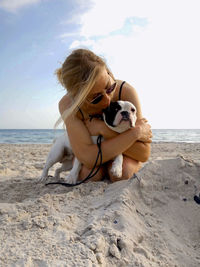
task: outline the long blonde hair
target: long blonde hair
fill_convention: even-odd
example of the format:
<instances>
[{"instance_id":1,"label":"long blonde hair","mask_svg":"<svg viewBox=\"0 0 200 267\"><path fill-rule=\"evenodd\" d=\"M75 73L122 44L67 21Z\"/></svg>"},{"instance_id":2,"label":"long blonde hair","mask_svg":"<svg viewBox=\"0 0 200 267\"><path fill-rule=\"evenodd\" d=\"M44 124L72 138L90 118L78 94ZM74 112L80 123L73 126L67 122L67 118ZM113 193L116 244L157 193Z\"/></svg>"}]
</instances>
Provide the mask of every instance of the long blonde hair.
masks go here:
<instances>
[{"instance_id":1,"label":"long blonde hair","mask_svg":"<svg viewBox=\"0 0 200 267\"><path fill-rule=\"evenodd\" d=\"M111 76L114 79L113 75L107 66L103 58L98 56L91 51L87 49L76 49L68 56L62 65L62 67L56 70L57 77L62 86L66 89L73 102L71 106L62 113L60 118L56 123L54 127L56 127L70 115L77 112L78 108L82 104L93 87L103 67L105 67L107 71Z\"/></svg>"}]
</instances>

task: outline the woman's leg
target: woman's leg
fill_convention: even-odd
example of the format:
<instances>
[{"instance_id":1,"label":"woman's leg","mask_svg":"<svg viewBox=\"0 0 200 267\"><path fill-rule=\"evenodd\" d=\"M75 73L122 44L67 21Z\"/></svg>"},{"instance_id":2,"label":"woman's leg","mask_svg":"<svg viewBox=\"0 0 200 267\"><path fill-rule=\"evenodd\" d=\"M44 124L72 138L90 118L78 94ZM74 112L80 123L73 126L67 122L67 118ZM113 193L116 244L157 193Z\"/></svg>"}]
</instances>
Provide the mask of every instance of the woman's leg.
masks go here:
<instances>
[{"instance_id":1,"label":"woman's leg","mask_svg":"<svg viewBox=\"0 0 200 267\"><path fill-rule=\"evenodd\" d=\"M106 173L105 168L105 167L106 166L102 165L96 175L88 180L87 182L90 181L100 181L104 178ZM86 178L91 171L91 169L89 169L85 166L83 165L79 173L79 177L78 180L80 181ZM95 172L97 168L95 168L95 171L93 172Z\"/></svg>"},{"instance_id":2,"label":"woman's leg","mask_svg":"<svg viewBox=\"0 0 200 267\"><path fill-rule=\"evenodd\" d=\"M114 182L122 180L126 180L130 178L135 174L133 173L137 173L140 169L142 167L142 163L140 162L123 155L122 175L122 177L117 177L112 174L111 170L113 161L109 161L107 164L107 169L108 175L111 181Z\"/></svg>"}]
</instances>

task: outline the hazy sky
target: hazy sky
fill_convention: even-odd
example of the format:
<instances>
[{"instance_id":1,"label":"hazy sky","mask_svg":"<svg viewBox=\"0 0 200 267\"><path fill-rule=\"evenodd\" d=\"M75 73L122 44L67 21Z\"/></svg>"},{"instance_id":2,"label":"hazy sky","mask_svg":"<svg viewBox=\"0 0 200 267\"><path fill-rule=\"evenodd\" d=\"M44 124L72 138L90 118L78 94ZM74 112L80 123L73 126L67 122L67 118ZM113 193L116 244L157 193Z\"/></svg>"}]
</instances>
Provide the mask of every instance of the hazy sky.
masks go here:
<instances>
[{"instance_id":1,"label":"hazy sky","mask_svg":"<svg viewBox=\"0 0 200 267\"><path fill-rule=\"evenodd\" d=\"M73 49L81 47L89 48L105 58L116 78L125 80L135 87L139 95L142 106L143 114L149 121L153 128L200 128L200 103L200 36L199 32L200 24L200 0L78 0L0 0L0 128L4 129L35 128L35 129L52 128L59 116L57 105L60 98L65 94L65 90L58 84L54 71Z\"/></svg>"}]
</instances>

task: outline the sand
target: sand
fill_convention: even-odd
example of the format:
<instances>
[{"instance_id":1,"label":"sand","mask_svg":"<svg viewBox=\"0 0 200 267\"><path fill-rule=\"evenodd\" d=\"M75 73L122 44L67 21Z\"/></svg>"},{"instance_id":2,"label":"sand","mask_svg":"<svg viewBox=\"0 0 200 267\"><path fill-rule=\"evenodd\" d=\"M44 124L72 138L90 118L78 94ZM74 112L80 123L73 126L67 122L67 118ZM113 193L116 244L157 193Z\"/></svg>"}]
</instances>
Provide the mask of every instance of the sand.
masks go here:
<instances>
[{"instance_id":1,"label":"sand","mask_svg":"<svg viewBox=\"0 0 200 267\"><path fill-rule=\"evenodd\" d=\"M0 266L46 267L79 266L93 267L98 266L138 266L142 267L157 266L195 267L200 266L200 207L193 199L195 192L200 194L200 160L199 156L200 144L168 143L153 143L152 148L152 155L148 162L144 164L137 176L142 180L132 179L111 184L108 180L100 182L92 182L72 188L68 188L58 185L45 186L36 182L41 174L50 145L16 145L0 144ZM52 175L56 165L50 173Z\"/></svg>"}]
</instances>

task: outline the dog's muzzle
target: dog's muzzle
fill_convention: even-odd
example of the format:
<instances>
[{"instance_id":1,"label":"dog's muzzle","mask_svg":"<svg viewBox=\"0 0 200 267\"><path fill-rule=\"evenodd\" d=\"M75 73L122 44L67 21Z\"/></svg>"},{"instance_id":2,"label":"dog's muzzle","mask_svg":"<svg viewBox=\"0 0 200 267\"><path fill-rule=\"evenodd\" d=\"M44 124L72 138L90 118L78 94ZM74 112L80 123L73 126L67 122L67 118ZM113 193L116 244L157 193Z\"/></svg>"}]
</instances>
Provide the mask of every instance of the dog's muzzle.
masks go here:
<instances>
[{"instance_id":1,"label":"dog's muzzle","mask_svg":"<svg viewBox=\"0 0 200 267\"><path fill-rule=\"evenodd\" d=\"M122 117L122 121L123 120L127 121L130 120L130 117L128 112L127 111L123 111L121 113Z\"/></svg>"},{"instance_id":2,"label":"dog's muzzle","mask_svg":"<svg viewBox=\"0 0 200 267\"><path fill-rule=\"evenodd\" d=\"M128 111L123 111L120 113L122 117L119 124L123 121L129 121L130 127L133 127L133 124L130 118L130 115Z\"/></svg>"}]
</instances>

